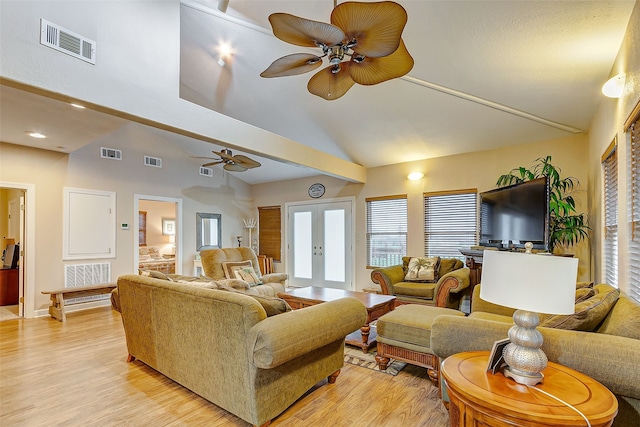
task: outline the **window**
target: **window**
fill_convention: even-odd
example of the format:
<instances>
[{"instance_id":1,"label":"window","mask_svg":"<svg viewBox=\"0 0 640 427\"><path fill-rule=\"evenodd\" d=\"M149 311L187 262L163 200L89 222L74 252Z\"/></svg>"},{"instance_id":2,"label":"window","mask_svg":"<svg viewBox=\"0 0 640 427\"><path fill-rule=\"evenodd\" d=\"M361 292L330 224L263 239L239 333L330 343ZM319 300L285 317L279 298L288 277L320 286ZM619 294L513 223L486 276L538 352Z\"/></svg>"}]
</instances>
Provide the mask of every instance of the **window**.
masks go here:
<instances>
[{"instance_id":1,"label":"window","mask_svg":"<svg viewBox=\"0 0 640 427\"><path fill-rule=\"evenodd\" d=\"M383 267L402 264L401 258L406 255L407 247L407 195L402 195L366 199L367 229L366 239L367 251L367 267Z\"/></svg>"},{"instance_id":2,"label":"window","mask_svg":"<svg viewBox=\"0 0 640 427\"><path fill-rule=\"evenodd\" d=\"M477 244L477 189L462 190L424 194L425 224L424 243L426 256L439 256L445 258L458 258L464 261L464 257L458 250L462 248L467 248Z\"/></svg>"},{"instance_id":3,"label":"window","mask_svg":"<svg viewBox=\"0 0 640 427\"><path fill-rule=\"evenodd\" d=\"M629 268L628 275L630 284L629 293L635 300L640 301L640 111L637 106L636 111L630 118L630 124L626 129L629 135L630 145L630 184L629 188L630 194L630 229L629 258Z\"/></svg>"},{"instance_id":4,"label":"window","mask_svg":"<svg viewBox=\"0 0 640 427\"><path fill-rule=\"evenodd\" d=\"M267 206L265 207L258 207L259 215L259 254L273 258L274 261L281 261L281 210L280 206ZM248 246L252 245L251 241Z\"/></svg>"},{"instance_id":5,"label":"window","mask_svg":"<svg viewBox=\"0 0 640 427\"><path fill-rule=\"evenodd\" d=\"M615 138L604 153L601 160L603 167L604 232L603 247L603 259L604 263L603 278L605 282L613 286L617 287L618 283L618 180L617 154L617 138Z\"/></svg>"}]
</instances>

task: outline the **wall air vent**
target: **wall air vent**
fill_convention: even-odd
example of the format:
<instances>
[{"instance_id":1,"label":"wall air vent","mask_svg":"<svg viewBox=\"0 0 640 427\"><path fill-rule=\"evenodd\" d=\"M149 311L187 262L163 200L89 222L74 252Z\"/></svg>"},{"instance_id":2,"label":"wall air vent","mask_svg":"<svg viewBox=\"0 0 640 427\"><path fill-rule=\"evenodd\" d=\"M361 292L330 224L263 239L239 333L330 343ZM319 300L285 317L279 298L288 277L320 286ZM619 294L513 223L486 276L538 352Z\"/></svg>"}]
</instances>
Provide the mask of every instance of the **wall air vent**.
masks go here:
<instances>
[{"instance_id":1,"label":"wall air vent","mask_svg":"<svg viewBox=\"0 0 640 427\"><path fill-rule=\"evenodd\" d=\"M101 154L101 158L111 159L116 160L122 160L122 151L117 149L102 147L100 149Z\"/></svg>"},{"instance_id":2,"label":"wall air vent","mask_svg":"<svg viewBox=\"0 0 640 427\"><path fill-rule=\"evenodd\" d=\"M200 175L209 177L213 177L214 172L212 168L203 167L201 166L199 170Z\"/></svg>"},{"instance_id":3,"label":"wall air vent","mask_svg":"<svg viewBox=\"0 0 640 427\"><path fill-rule=\"evenodd\" d=\"M70 55L95 65L96 59L96 42L80 35L76 34L48 21L41 19L41 33L40 42L41 44Z\"/></svg>"},{"instance_id":4,"label":"wall air vent","mask_svg":"<svg viewBox=\"0 0 640 427\"><path fill-rule=\"evenodd\" d=\"M162 166L162 160L163 159L154 157L148 156L144 156L144 165L149 166L161 168Z\"/></svg>"}]
</instances>

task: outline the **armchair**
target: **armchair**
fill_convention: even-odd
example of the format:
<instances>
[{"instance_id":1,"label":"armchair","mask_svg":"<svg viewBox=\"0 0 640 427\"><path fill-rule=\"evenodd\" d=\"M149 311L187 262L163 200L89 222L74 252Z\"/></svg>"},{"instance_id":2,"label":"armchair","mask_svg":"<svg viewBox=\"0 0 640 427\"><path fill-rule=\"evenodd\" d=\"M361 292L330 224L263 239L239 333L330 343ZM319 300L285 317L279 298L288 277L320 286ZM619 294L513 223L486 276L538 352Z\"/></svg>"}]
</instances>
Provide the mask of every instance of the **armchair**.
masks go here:
<instances>
[{"instance_id":1,"label":"armchair","mask_svg":"<svg viewBox=\"0 0 640 427\"><path fill-rule=\"evenodd\" d=\"M260 265L257 257L254 251L248 247L239 247L237 248L229 248L202 250L200 253L204 276L217 281L227 279L232 279L235 277L227 277L225 270L225 263L238 263L244 261L250 260L253 268L257 275L261 284L254 286L252 283L251 287L256 290L262 295L275 296L280 292L284 292L285 288L285 283L289 276L284 273L278 273L262 274L260 270Z\"/></svg>"},{"instance_id":2,"label":"armchair","mask_svg":"<svg viewBox=\"0 0 640 427\"><path fill-rule=\"evenodd\" d=\"M438 270L438 282L430 283L405 281L411 257L403 257L403 264L387 267L374 269L371 273L371 280L380 286L383 294L396 296L396 305L414 303L449 308L459 309L460 301L470 283L470 271L461 260L454 258L444 258L440 259Z\"/></svg>"}]
</instances>

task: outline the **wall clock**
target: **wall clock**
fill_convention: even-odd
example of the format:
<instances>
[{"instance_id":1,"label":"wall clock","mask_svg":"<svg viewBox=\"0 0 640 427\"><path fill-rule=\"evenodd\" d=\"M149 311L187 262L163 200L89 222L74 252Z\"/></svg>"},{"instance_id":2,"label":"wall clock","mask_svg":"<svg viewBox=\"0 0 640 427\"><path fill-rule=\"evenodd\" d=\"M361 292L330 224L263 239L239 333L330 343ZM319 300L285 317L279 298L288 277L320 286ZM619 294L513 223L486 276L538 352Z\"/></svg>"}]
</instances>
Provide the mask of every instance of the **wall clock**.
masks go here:
<instances>
[{"instance_id":1,"label":"wall clock","mask_svg":"<svg viewBox=\"0 0 640 427\"><path fill-rule=\"evenodd\" d=\"M319 198L323 196L325 192L325 188L323 184L317 183L315 183L310 186L308 190L308 193L311 198Z\"/></svg>"}]
</instances>

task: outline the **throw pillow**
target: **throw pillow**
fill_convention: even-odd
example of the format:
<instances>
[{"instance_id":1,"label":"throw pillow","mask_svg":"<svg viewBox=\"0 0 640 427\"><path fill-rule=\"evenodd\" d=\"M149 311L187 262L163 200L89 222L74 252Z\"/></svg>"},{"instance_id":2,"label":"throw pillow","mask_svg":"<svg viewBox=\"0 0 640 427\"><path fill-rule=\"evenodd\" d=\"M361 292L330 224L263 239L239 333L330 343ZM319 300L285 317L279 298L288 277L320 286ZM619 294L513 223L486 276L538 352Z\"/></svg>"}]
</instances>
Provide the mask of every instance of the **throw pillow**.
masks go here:
<instances>
[{"instance_id":1,"label":"throw pillow","mask_svg":"<svg viewBox=\"0 0 640 427\"><path fill-rule=\"evenodd\" d=\"M178 280L177 283L185 284L196 287L211 289L218 289L218 286L216 282L212 281L196 281L182 280Z\"/></svg>"},{"instance_id":2,"label":"throw pillow","mask_svg":"<svg viewBox=\"0 0 640 427\"><path fill-rule=\"evenodd\" d=\"M158 279L166 280L170 280L168 276L165 274L161 272L153 270L139 270L139 274L142 276L150 277Z\"/></svg>"},{"instance_id":3,"label":"throw pillow","mask_svg":"<svg viewBox=\"0 0 640 427\"><path fill-rule=\"evenodd\" d=\"M437 282L438 278L438 266L440 261L440 257L433 257L429 258L423 257L412 257L409 262L407 272L405 276L405 281L422 282L426 282L430 283Z\"/></svg>"},{"instance_id":4,"label":"throw pillow","mask_svg":"<svg viewBox=\"0 0 640 427\"><path fill-rule=\"evenodd\" d=\"M585 331L593 331L604 319L617 301L620 293L618 289L611 288L609 292L598 292L592 297L575 305L575 313L570 315L554 315L546 318L541 322L540 326L562 329Z\"/></svg>"},{"instance_id":5,"label":"throw pillow","mask_svg":"<svg viewBox=\"0 0 640 427\"><path fill-rule=\"evenodd\" d=\"M254 294L250 293L244 293L244 292L222 283L218 283L218 287L220 290L224 290L237 293L242 293L253 298L261 304L266 313L268 317L290 311L292 310L288 303L284 300L280 298Z\"/></svg>"},{"instance_id":6,"label":"throw pillow","mask_svg":"<svg viewBox=\"0 0 640 427\"><path fill-rule=\"evenodd\" d=\"M596 292L593 288L585 287L581 288L576 289L575 301L575 305L590 298L594 296Z\"/></svg>"},{"instance_id":7,"label":"throw pillow","mask_svg":"<svg viewBox=\"0 0 640 427\"><path fill-rule=\"evenodd\" d=\"M223 261L222 266L224 273L225 279L236 279L234 271L239 268L253 267L251 260L244 260L246 261L224 262Z\"/></svg>"},{"instance_id":8,"label":"throw pillow","mask_svg":"<svg viewBox=\"0 0 640 427\"><path fill-rule=\"evenodd\" d=\"M256 273L252 267L244 267L242 268L238 268L233 271L236 279L246 281L250 286L254 286L262 284L261 280L258 277Z\"/></svg>"}]
</instances>

